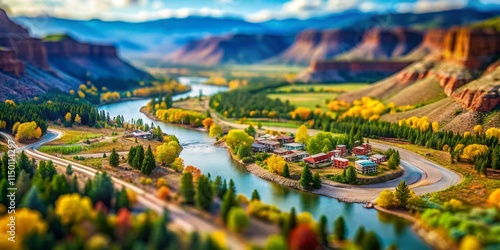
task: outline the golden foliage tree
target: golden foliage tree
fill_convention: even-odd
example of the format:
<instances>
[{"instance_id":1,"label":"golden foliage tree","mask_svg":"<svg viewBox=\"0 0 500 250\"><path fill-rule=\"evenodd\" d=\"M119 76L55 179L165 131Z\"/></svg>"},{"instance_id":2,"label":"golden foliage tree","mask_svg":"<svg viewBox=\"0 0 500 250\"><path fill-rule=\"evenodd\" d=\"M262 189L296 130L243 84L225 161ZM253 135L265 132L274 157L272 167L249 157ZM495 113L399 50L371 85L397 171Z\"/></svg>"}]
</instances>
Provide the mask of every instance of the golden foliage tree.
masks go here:
<instances>
[{"instance_id":1,"label":"golden foliage tree","mask_svg":"<svg viewBox=\"0 0 500 250\"><path fill-rule=\"evenodd\" d=\"M15 243L8 240L7 232L10 230L10 226L8 225L11 221L10 219L12 215L6 214L0 217L0 227L2 231L2 236L4 236L0 238L0 249L14 249L12 250L23 249L22 244L23 240L28 234L36 232L43 235L48 230L48 226L43 219L41 214L37 211L24 208L16 209L15 218L16 227L15 230Z\"/></svg>"},{"instance_id":2,"label":"golden foliage tree","mask_svg":"<svg viewBox=\"0 0 500 250\"><path fill-rule=\"evenodd\" d=\"M474 132L479 135L482 134L483 130L483 127L480 125L476 125L473 129Z\"/></svg>"},{"instance_id":3,"label":"golden foliage tree","mask_svg":"<svg viewBox=\"0 0 500 250\"><path fill-rule=\"evenodd\" d=\"M309 134L308 129L305 125L301 125L298 129L296 134L295 137L295 141L301 143L307 143L309 139Z\"/></svg>"},{"instance_id":4,"label":"golden foliage tree","mask_svg":"<svg viewBox=\"0 0 500 250\"><path fill-rule=\"evenodd\" d=\"M33 121L31 122L24 123L17 125L15 139L19 141L25 140L38 139L42 136L42 132L40 127L36 124L37 123Z\"/></svg>"},{"instance_id":5,"label":"golden foliage tree","mask_svg":"<svg viewBox=\"0 0 500 250\"><path fill-rule=\"evenodd\" d=\"M493 127L486 130L485 135L488 137L496 137L500 139L500 130L499 128L495 128Z\"/></svg>"},{"instance_id":6,"label":"golden foliage tree","mask_svg":"<svg viewBox=\"0 0 500 250\"><path fill-rule=\"evenodd\" d=\"M167 200L168 200L170 194L170 190L169 188L165 186L161 186L158 190L157 192L157 196L158 198L166 201Z\"/></svg>"},{"instance_id":7,"label":"golden foliage tree","mask_svg":"<svg viewBox=\"0 0 500 250\"><path fill-rule=\"evenodd\" d=\"M302 107L299 107L294 110L295 111L290 112L291 118L294 119L307 120L310 116L312 112L311 109Z\"/></svg>"},{"instance_id":8,"label":"golden foliage tree","mask_svg":"<svg viewBox=\"0 0 500 250\"><path fill-rule=\"evenodd\" d=\"M183 173L187 173L189 172L191 173L193 177L193 181L195 181L195 182L199 179L201 175L201 171L200 169L195 167L196 166L189 165L185 167Z\"/></svg>"},{"instance_id":9,"label":"golden foliage tree","mask_svg":"<svg viewBox=\"0 0 500 250\"><path fill-rule=\"evenodd\" d=\"M75 124L80 125L81 123L81 118L79 114L76 114L75 119L74 120Z\"/></svg>"},{"instance_id":10,"label":"golden foliage tree","mask_svg":"<svg viewBox=\"0 0 500 250\"><path fill-rule=\"evenodd\" d=\"M480 242L478 238L472 235L466 235L461 241L459 250L478 250L482 249L481 243Z\"/></svg>"},{"instance_id":11,"label":"golden foliage tree","mask_svg":"<svg viewBox=\"0 0 500 250\"><path fill-rule=\"evenodd\" d=\"M55 213L60 217L62 225L72 225L77 224L86 219L90 217L92 212L92 203L89 197L81 197L78 193L69 194L63 195L58 198L55 203Z\"/></svg>"},{"instance_id":12,"label":"golden foliage tree","mask_svg":"<svg viewBox=\"0 0 500 250\"><path fill-rule=\"evenodd\" d=\"M174 161L179 155L182 150L182 149L179 144L175 141L171 141L167 143L164 143L156 148L157 161L165 165L168 165L173 163Z\"/></svg>"},{"instance_id":13,"label":"golden foliage tree","mask_svg":"<svg viewBox=\"0 0 500 250\"><path fill-rule=\"evenodd\" d=\"M212 126L214 122L212 118L209 117L205 118L202 122L203 126L207 129L208 129Z\"/></svg>"},{"instance_id":14,"label":"golden foliage tree","mask_svg":"<svg viewBox=\"0 0 500 250\"><path fill-rule=\"evenodd\" d=\"M395 195L393 191L389 190L383 190L379 195L379 196L376 201L379 206L385 208L391 208L399 206L398 200L397 200Z\"/></svg>"},{"instance_id":15,"label":"golden foliage tree","mask_svg":"<svg viewBox=\"0 0 500 250\"><path fill-rule=\"evenodd\" d=\"M221 136L223 132L221 127L219 125L215 124L214 125L210 127L209 132L209 136L213 138L217 138Z\"/></svg>"},{"instance_id":16,"label":"golden foliage tree","mask_svg":"<svg viewBox=\"0 0 500 250\"><path fill-rule=\"evenodd\" d=\"M472 162L480 155L487 152L488 151L488 147L486 145L476 144L472 144L467 146L463 149L463 152L461 156L462 158L467 159Z\"/></svg>"},{"instance_id":17,"label":"golden foliage tree","mask_svg":"<svg viewBox=\"0 0 500 250\"><path fill-rule=\"evenodd\" d=\"M163 178L158 178L156 184L157 188L161 188L163 186L167 186L168 188L168 184L167 181Z\"/></svg>"},{"instance_id":18,"label":"golden foliage tree","mask_svg":"<svg viewBox=\"0 0 500 250\"><path fill-rule=\"evenodd\" d=\"M286 163L284 159L280 156L273 154L266 160L269 171L273 173L281 175L283 173L284 167Z\"/></svg>"},{"instance_id":19,"label":"golden foliage tree","mask_svg":"<svg viewBox=\"0 0 500 250\"><path fill-rule=\"evenodd\" d=\"M496 208L500 209L500 189L495 189L490 195L488 199L488 203L493 206L498 207Z\"/></svg>"},{"instance_id":20,"label":"golden foliage tree","mask_svg":"<svg viewBox=\"0 0 500 250\"><path fill-rule=\"evenodd\" d=\"M72 114L70 112L67 112L66 116L65 114L65 118L66 122L71 122L72 120Z\"/></svg>"}]
</instances>

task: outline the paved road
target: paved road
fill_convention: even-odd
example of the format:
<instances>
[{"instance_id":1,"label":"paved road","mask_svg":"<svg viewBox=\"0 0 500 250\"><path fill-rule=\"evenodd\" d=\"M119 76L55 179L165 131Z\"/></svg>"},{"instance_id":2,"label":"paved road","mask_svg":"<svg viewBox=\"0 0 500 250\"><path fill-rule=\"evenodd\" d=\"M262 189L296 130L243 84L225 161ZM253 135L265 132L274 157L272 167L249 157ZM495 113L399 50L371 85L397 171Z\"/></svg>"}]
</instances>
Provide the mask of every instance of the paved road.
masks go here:
<instances>
[{"instance_id":1,"label":"paved road","mask_svg":"<svg viewBox=\"0 0 500 250\"><path fill-rule=\"evenodd\" d=\"M120 189L123 187L130 189L137 193L139 203L144 206L160 214L162 213L165 208L168 209L170 216L172 222L177 225L183 230L187 232L197 231L203 233L210 233L218 230L227 231L226 229L188 212L180 207L163 201L159 199L155 196L136 186L114 177L112 177L113 182L116 187ZM72 165L74 171L78 172L92 178L98 171L90 167L43 153L37 150L37 148L44 144L57 139L63 136L61 132L54 130L49 130L38 142L21 147L17 150L21 151L23 150L29 155L37 159L44 160L51 160L54 164L62 166ZM245 244L235 235L230 233L226 238L231 249L245 249ZM0 131L0 135L12 140L11 136Z\"/></svg>"},{"instance_id":2,"label":"paved road","mask_svg":"<svg viewBox=\"0 0 500 250\"><path fill-rule=\"evenodd\" d=\"M414 190L417 195L421 195L446 189L461 182L462 178L460 175L448 169L438 165L413 152L395 146L374 142L370 142L374 148L377 148L385 151L390 148L396 149L400 152L401 162L401 166L404 171L403 176L386 182L376 184L359 186L337 184L332 182L324 183L322 188L313 192L318 194L332 197L351 202L371 202L375 200L381 191L395 188L402 179ZM217 113L211 110L211 116L217 123L240 129L245 129L249 125L232 123L224 120L219 117ZM264 126L263 129L279 131L291 133L296 133L297 129L293 128L288 128L268 126ZM323 131L315 130L308 130L311 136ZM263 130L258 131L263 133Z\"/></svg>"}]
</instances>

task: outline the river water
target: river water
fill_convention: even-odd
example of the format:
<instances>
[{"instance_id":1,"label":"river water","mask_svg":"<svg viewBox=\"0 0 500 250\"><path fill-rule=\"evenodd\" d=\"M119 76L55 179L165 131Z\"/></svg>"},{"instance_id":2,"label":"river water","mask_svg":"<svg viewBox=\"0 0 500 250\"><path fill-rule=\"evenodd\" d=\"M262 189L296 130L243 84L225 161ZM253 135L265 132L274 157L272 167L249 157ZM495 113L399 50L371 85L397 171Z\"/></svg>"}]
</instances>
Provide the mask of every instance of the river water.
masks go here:
<instances>
[{"instance_id":1,"label":"river water","mask_svg":"<svg viewBox=\"0 0 500 250\"><path fill-rule=\"evenodd\" d=\"M256 177L232 160L227 149L213 146L214 140L205 133L154 121L139 112L140 107L145 106L149 100L135 100L106 105L99 108L109 113L111 117L123 115L126 121L132 119L142 118L144 122L149 124L153 122L161 127L164 132L176 135L180 141L183 148L180 157L184 159L185 165L192 165L201 169L203 173L210 173L213 179L218 175L227 180L232 179L236 183L237 192L249 197L254 189L258 190L263 202L277 206L284 211L288 211L294 206L298 213L308 211L316 220L323 214L327 215L330 229L333 227L333 222L338 216L342 215L346 221L349 238L354 235L358 227L362 225L365 229L375 231L385 247L395 242L400 249L431 249L412 231L410 223L400 218L371 209L366 209L360 204L344 203L332 198L310 194L285 187L276 184ZM192 86L190 92L175 96L174 100L187 97L197 97L201 90L204 95L212 95L222 91L227 91L226 87L204 85L200 83L207 79L184 77L179 79L181 83Z\"/></svg>"}]
</instances>

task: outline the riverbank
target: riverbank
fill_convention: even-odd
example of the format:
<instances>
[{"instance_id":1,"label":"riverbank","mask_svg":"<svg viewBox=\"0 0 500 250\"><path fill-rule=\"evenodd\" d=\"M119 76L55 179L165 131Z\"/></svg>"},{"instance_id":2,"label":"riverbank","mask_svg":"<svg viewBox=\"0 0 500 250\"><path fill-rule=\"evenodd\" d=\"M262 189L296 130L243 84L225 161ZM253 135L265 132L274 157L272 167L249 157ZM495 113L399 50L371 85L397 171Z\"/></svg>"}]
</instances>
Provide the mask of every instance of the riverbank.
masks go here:
<instances>
[{"instance_id":1,"label":"riverbank","mask_svg":"<svg viewBox=\"0 0 500 250\"><path fill-rule=\"evenodd\" d=\"M146 108L148 107L144 106L142 107L141 107L139 111L147 117L152 120L169 124L170 125L184 128L194 130L205 132L208 132L207 129L199 127L195 127L188 125L181 124L169 123L166 122L161 120L152 114L148 112L147 112Z\"/></svg>"},{"instance_id":2,"label":"riverbank","mask_svg":"<svg viewBox=\"0 0 500 250\"><path fill-rule=\"evenodd\" d=\"M151 98L156 96L158 95L151 95L149 96L145 96L139 97L141 96L133 97L129 97L121 98L117 100L113 100L108 102L98 104L97 107L101 107L107 105L130 101L143 100ZM172 97L176 97L175 96L184 94L188 93L193 90L192 89L190 86L184 85L184 86L188 88L184 91L179 92L175 93L172 93ZM131 90L132 92L134 91L132 90Z\"/></svg>"}]
</instances>

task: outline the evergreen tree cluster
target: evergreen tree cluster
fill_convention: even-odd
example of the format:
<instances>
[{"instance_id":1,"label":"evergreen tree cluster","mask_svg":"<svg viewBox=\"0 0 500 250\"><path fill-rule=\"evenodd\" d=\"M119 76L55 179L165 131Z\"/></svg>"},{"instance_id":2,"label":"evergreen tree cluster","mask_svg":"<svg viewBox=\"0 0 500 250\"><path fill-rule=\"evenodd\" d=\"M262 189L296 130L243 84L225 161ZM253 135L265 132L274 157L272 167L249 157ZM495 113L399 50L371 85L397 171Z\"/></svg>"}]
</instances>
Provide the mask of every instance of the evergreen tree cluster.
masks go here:
<instances>
[{"instance_id":1,"label":"evergreen tree cluster","mask_svg":"<svg viewBox=\"0 0 500 250\"><path fill-rule=\"evenodd\" d=\"M156 167L156 161L150 145L149 146L145 153L143 146L139 145L140 146L134 146L130 148L127 161L129 165L136 169L140 170L142 174L149 175L151 174Z\"/></svg>"}]
</instances>

